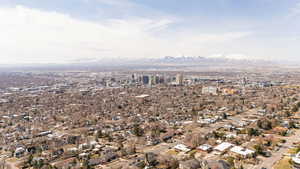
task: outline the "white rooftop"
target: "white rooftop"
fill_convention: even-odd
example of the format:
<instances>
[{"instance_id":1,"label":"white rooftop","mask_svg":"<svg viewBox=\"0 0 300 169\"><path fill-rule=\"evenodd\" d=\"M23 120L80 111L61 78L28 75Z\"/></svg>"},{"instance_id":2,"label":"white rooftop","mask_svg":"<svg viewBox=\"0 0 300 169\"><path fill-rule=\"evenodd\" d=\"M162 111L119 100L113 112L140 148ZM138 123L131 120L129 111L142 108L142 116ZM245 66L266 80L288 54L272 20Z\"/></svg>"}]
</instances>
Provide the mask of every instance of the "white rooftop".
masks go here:
<instances>
[{"instance_id":1,"label":"white rooftop","mask_svg":"<svg viewBox=\"0 0 300 169\"><path fill-rule=\"evenodd\" d=\"M226 135L226 138L233 138L237 137L237 135L233 133L230 133Z\"/></svg>"},{"instance_id":2,"label":"white rooftop","mask_svg":"<svg viewBox=\"0 0 300 169\"><path fill-rule=\"evenodd\" d=\"M212 146L207 144L202 144L204 145L200 145L200 146L196 148L204 151L206 151L212 148Z\"/></svg>"},{"instance_id":3,"label":"white rooftop","mask_svg":"<svg viewBox=\"0 0 300 169\"><path fill-rule=\"evenodd\" d=\"M300 152L298 153L297 153L295 157L292 158L293 162L297 164L300 164Z\"/></svg>"},{"instance_id":4,"label":"white rooftop","mask_svg":"<svg viewBox=\"0 0 300 169\"><path fill-rule=\"evenodd\" d=\"M220 144L213 149L221 152L222 152L228 149L233 146L233 144L226 142L224 142Z\"/></svg>"},{"instance_id":5,"label":"white rooftop","mask_svg":"<svg viewBox=\"0 0 300 169\"><path fill-rule=\"evenodd\" d=\"M244 156L250 155L256 153L252 150L246 149L242 147L238 146L234 146L230 151Z\"/></svg>"},{"instance_id":6,"label":"white rooftop","mask_svg":"<svg viewBox=\"0 0 300 169\"><path fill-rule=\"evenodd\" d=\"M143 95L136 96L136 98L145 98L150 96L146 94L141 94Z\"/></svg>"},{"instance_id":7,"label":"white rooftop","mask_svg":"<svg viewBox=\"0 0 300 169\"><path fill-rule=\"evenodd\" d=\"M175 146L174 145L174 149L179 150L184 152L188 152L192 149L189 149L186 145L180 144L179 144Z\"/></svg>"}]
</instances>

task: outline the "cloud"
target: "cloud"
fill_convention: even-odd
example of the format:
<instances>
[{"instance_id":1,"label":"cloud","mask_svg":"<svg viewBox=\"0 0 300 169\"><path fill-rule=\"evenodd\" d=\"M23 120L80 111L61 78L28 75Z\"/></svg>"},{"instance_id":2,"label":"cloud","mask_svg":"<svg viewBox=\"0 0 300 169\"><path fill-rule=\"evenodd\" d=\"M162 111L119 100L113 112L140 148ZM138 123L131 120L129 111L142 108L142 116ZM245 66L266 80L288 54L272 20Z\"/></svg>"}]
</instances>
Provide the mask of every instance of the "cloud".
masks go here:
<instances>
[{"instance_id":1,"label":"cloud","mask_svg":"<svg viewBox=\"0 0 300 169\"><path fill-rule=\"evenodd\" d=\"M214 51L213 48L205 49L214 45L220 45L249 36L252 33L246 32L231 32L219 34L203 34L196 30L183 30L179 32L171 32L172 24L176 24L176 20L165 17L157 18L135 18L93 21L80 20L63 13L44 11L23 6L17 6L13 8L0 8L0 49L1 53L0 58L0 64L33 63L62 63L71 62L75 60L83 60L86 58L96 58L129 57L133 58L146 57L158 57L168 55L178 55L181 51L191 55L196 55L207 54Z\"/></svg>"},{"instance_id":2,"label":"cloud","mask_svg":"<svg viewBox=\"0 0 300 169\"><path fill-rule=\"evenodd\" d=\"M289 17L293 17L298 16L300 15L300 1L294 6L296 7L292 7L290 10Z\"/></svg>"},{"instance_id":3,"label":"cloud","mask_svg":"<svg viewBox=\"0 0 300 169\"><path fill-rule=\"evenodd\" d=\"M133 7L138 5L134 3L127 0L93 0L91 1L96 1L100 3L112 6L123 7Z\"/></svg>"}]
</instances>

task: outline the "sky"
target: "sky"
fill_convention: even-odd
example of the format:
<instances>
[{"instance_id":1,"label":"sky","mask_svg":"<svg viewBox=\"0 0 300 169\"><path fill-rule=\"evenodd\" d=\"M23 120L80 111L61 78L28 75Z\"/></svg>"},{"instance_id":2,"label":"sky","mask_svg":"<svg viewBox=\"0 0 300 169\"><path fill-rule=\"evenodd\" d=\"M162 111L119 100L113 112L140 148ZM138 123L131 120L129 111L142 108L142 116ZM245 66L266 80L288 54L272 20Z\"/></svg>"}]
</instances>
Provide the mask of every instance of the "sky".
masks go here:
<instances>
[{"instance_id":1,"label":"sky","mask_svg":"<svg viewBox=\"0 0 300 169\"><path fill-rule=\"evenodd\" d=\"M0 64L23 64L46 63L68 63L90 61L105 59L134 58L155 58L167 56L189 56L222 57L241 59L284 60L300 62L300 0L173 0L0 0Z\"/></svg>"}]
</instances>

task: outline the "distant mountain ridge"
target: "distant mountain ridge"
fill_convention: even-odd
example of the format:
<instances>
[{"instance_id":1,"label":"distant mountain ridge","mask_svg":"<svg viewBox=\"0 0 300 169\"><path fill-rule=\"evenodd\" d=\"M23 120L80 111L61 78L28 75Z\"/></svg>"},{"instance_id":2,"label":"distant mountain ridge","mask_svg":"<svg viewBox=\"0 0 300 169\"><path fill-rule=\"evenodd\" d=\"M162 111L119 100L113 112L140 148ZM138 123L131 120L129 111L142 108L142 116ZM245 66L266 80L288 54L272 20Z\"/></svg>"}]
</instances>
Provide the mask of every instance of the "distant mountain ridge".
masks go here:
<instances>
[{"instance_id":1,"label":"distant mountain ridge","mask_svg":"<svg viewBox=\"0 0 300 169\"><path fill-rule=\"evenodd\" d=\"M220 57L214 57L214 58L198 56L199 57L188 57L184 56L180 57L166 56L167 57L151 59L146 59L145 62L150 62L164 64L169 64L167 63L174 64L188 64L197 65L197 64L201 65L205 64L209 65L213 64L214 65L234 65L238 64L243 65L265 65L276 64L275 62L263 60L249 59L235 59Z\"/></svg>"},{"instance_id":2,"label":"distant mountain ridge","mask_svg":"<svg viewBox=\"0 0 300 169\"><path fill-rule=\"evenodd\" d=\"M100 58L90 58L86 60L83 59L79 60L75 60L71 63L57 64L30 64L11 66L6 66L1 68L0 71L15 71L19 70L24 71L37 70L41 70L45 71L49 70L53 71L54 70L103 70L108 71L121 70L151 70L186 71L218 70L247 69L253 69L266 67L270 68L280 66L280 64L272 61L259 60L251 59L234 59L222 57L204 57L200 56L194 57L190 57L184 56L180 57L168 56L158 58L124 58L120 57L99 59Z\"/></svg>"}]
</instances>

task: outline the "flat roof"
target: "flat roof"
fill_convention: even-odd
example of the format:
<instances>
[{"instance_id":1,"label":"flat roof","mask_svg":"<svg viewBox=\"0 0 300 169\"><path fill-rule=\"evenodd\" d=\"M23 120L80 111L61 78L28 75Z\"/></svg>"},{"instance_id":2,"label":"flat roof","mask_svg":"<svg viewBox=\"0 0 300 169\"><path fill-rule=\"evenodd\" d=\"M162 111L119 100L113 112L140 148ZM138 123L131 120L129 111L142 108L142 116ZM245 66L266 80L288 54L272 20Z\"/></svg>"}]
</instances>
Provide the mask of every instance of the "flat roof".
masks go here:
<instances>
[{"instance_id":1,"label":"flat roof","mask_svg":"<svg viewBox=\"0 0 300 169\"><path fill-rule=\"evenodd\" d=\"M246 156L252 154L256 153L252 150L247 149L239 146L234 146L230 151L232 152Z\"/></svg>"},{"instance_id":2,"label":"flat roof","mask_svg":"<svg viewBox=\"0 0 300 169\"><path fill-rule=\"evenodd\" d=\"M200 146L196 148L198 149L206 151L212 148L212 146L207 144L202 144L204 145L200 145Z\"/></svg>"},{"instance_id":3,"label":"flat roof","mask_svg":"<svg viewBox=\"0 0 300 169\"><path fill-rule=\"evenodd\" d=\"M143 95L135 96L137 98L145 98L150 96L146 94L141 94Z\"/></svg>"},{"instance_id":4,"label":"flat roof","mask_svg":"<svg viewBox=\"0 0 300 169\"><path fill-rule=\"evenodd\" d=\"M224 142L220 144L215 147L214 150L217 150L222 152L229 148L233 146L233 144L226 142Z\"/></svg>"},{"instance_id":5,"label":"flat roof","mask_svg":"<svg viewBox=\"0 0 300 169\"><path fill-rule=\"evenodd\" d=\"M173 148L184 152L188 152L192 149L190 149L185 145L181 144L179 144L177 145Z\"/></svg>"},{"instance_id":6,"label":"flat roof","mask_svg":"<svg viewBox=\"0 0 300 169\"><path fill-rule=\"evenodd\" d=\"M300 155L300 151L299 153L297 153L295 157L292 158L293 162L297 164L300 164L300 157L299 159Z\"/></svg>"}]
</instances>

